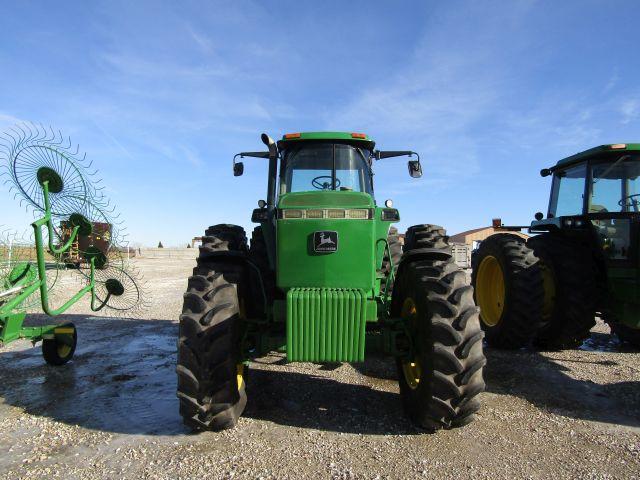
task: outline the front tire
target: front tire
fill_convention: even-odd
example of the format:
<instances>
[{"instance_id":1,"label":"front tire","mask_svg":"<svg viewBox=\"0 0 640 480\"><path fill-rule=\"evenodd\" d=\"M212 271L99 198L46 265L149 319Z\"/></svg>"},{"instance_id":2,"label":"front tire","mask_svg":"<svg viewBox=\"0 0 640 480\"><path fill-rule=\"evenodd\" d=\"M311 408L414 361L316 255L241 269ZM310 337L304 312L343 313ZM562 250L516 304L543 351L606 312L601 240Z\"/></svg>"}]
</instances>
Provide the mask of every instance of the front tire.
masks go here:
<instances>
[{"instance_id":1,"label":"front tire","mask_svg":"<svg viewBox=\"0 0 640 480\"><path fill-rule=\"evenodd\" d=\"M177 395L180 401L180 413L186 425L196 430L220 430L233 427L244 410L247 399L245 389L245 370L240 347L243 325L243 308L240 301L246 282L245 267L222 257L211 256L212 252L232 251L246 251L246 237L240 227L222 225L209 228L207 241L203 245L184 297L183 313L180 317L177 372L178 376Z\"/></svg>"},{"instance_id":2,"label":"front tire","mask_svg":"<svg viewBox=\"0 0 640 480\"><path fill-rule=\"evenodd\" d=\"M391 311L393 317L405 319L412 338L413 350L410 358L397 358L400 392L405 413L414 424L429 431L463 426L471 422L480 406L477 396L485 387L482 373L486 360L483 353L482 342L484 335L480 327L477 308L473 300L473 288L468 285L465 273L454 263L451 255L445 248L439 251L423 252L413 261L410 256L405 256L401 265L393 295ZM441 237L429 239L433 242L446 244L446 239Z\"/></svg>"}]
</instances>

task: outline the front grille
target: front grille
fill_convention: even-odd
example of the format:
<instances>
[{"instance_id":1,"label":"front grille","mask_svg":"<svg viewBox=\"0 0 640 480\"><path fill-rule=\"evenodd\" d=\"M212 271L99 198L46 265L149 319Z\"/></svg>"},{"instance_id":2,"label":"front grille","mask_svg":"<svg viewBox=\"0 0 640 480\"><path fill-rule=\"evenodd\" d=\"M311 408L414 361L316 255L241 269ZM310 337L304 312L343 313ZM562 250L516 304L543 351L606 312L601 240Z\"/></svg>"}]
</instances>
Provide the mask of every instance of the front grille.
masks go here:
<instances>
[{"instance_id":1,"label":"front grille","mask_svg":"<svg viewBox=\"0 0 640 480\"><path fill-rule=\"evenodd\" d=\"M356 362L364 360L366 311L366 296L364 290L354 289L293 288L287 292L287 357L289 361L328 362Z\"/></svg>"}]
</instances>

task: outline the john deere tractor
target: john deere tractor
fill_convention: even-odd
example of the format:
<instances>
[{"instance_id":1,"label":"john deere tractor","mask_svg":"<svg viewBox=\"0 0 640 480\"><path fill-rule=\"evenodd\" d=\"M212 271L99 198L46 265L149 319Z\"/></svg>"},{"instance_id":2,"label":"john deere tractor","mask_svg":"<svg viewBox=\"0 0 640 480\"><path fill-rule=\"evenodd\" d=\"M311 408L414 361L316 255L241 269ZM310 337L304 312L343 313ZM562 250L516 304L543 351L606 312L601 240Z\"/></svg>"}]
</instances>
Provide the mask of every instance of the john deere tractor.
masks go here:
<instances>
[{"instance_id":1,"label":"john deere tractor","mask_svg":"<svg viewBox=\"0 0 640 480\"><path fill-rule=\"evenodd\" d=\"M181 415L188 426L198 430L217 430L234 427L247 402L246 388L248 361L273 351L284 352L289 362L363 362L370 353L388 354L397 364L401 400L408 417L418 426L430 431L469 424L480 405L476 397L484 388L482 337L477 308L464 272L454 264L444 229L433 225L414 225L406 233L403 252L397 230L390 225L401 218L389 200L381 208L374 199L372 166L375 161L398 156L415 157L408 162L410 176L419 177L423 173L417 153L409 151L378 151L372 138L362 133L311 132L288 134L276 143L265 134L261 135L267 151L243 152L234 157L234 176L242 175L245 166L236 157L256 157L268 162L267 196L252 213L252 222L257 223L249 245L242 226L223 224L207 228L193 274L189 279L179 331L177 373Z\"/></svg>"},{"instance_id":2,"label":"john deere tractor","mask_svg":"<svg viewBox=\"0 0 640 480\"><path fill-rule=\"evenodd\" d=\"M596 147L561 160L555 166L541 171L542 177L553 176L548 214L537 213L528 230L535 235L527 240L506 231L528 227L502 227L505 232L496 234L483 241L472 259L475 296L481 311L481 322L490 345L505 348L519 348L532 340L540 347L550 349L577 347L588 337L598 315L606 321L621 340L640 347L640 144L615 144Z\"/></svg>"}]
</instances>

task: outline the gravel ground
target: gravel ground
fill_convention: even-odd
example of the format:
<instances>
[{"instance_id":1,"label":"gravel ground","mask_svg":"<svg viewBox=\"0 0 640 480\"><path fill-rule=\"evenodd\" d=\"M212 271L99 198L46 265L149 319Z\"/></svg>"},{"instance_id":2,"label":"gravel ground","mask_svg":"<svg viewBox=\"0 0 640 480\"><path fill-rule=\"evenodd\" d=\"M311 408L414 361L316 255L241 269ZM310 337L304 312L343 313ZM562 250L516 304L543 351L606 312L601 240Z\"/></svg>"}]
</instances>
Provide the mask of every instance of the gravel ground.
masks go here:
<instances>
[{"instance_id":1,"label":"gravel ground","mask_svg":"<svg viewBox=\"0 0 640 480\"><path fill-rule=\"evenodd\" d=\"M248 384L249 405L235 430L193 435L183 428L175 395L175 344L182 293L194 260L166 259L138 259L135 265L146 275L150 306L139 320L91 316L85 300L64 317L78 326L79 344L73 361L60 369L44 365L39 348L22 341L7 345L0 355L0 478L161 478L443 478L639 478L640 472L640 353L626 349L609 336L608 328L599 322L588 342L579 350L559 352L503 352L487 349L488 365L485 371L488 391L482 395L483 406L475 422L464 428L428 435L415 430L402 416L392 361L378 357L356 366L342 365L285 364L282 355L269 356L253 363ZM70 294L74 283L64 278L58 294ZM47 320L34 314L31 323Z\"/></svg>"}]
</instances>

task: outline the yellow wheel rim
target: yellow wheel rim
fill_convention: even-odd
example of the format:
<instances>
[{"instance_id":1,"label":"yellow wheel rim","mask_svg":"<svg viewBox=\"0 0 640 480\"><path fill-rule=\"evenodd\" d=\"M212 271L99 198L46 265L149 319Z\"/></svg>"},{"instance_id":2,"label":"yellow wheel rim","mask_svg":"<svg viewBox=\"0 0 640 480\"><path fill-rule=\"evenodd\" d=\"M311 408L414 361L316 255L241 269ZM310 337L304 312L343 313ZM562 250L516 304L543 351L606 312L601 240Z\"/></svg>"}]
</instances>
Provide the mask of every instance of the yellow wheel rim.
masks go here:
<instances>
[{"instance_id":1,"label":"yellow wheel rim","mask_svg":"<svg viewBox=\"0 0 640 480\"><path fill-rule=\"evenodd\" d=\"M63 359L70 355L72 351L72 346L66 344L59 341L57 341L56 349L58 357ZM63 325L54 329L54 334L58 334L73 335L75 330L72 326L67 325Z\"/></svg>"},{"instance_id":2,"label":"yellow wheel rim","mask_svg":"<svg viewBox=\"0 0 640 480\"><path fill-rule=\"evenodd\" d=\"M236 365L237 377L237 387L240 391L244 384L244 374L245 366L243 363L239 363ZM239 316L242 320L246 319L246 313L244 299L239 299Z\"/></svg>"},{"instance_id":3,"label":"yellow wheel rim","mask_svg":"<svg viewBox=\"0 0 640 480\"><path fill-rule=\"evenodd\" d=\"M505 286L504 275L499 262L496 257L489 255L482 260L479 266L476 278L476 296L480 310L480 315L483 323L491 327L495 326L500 322L503 312L505 301Z\"/></svg>"},{"instance_id":4,"label":"yellow wheel rim","mask_svg":"<svg viewBox=\"0 0 640 480\"><path fill-rule=\"evenodd\" d=\"M237 382L238 390L240 390L244 384L244 368L245 368L244 364L240 363L238 364L237 365Z\"/></svg>"},{"instance_id":5,"label":"yellow wheel rim","mask_svg":"<svg viewBox=\"0 0 640 480\"><path fill-rule=\"evenodd\" d=\"M402 367L406 382L411 389L415 389L418 388L422 371L419 363L416 358L413 362L403 363Z\"/></svg>"},{"instance_id":6,"label":"yellow wheel rim","mask_svg":"<svg viewBox=\"0 0 640 480\"><path fill-rule=\"evenodd\" d=\"M556 292L556 286L553 273L549 267L542 262L541 263L541 268L543 280L544 293L543 306L543 319L546 320L550 319L555 306Z\"/></svg>"},{"instance_id":7,"label":"yellow wheel rim","mask_svg":"<svg viewBox=\"0 0 640 480\"><path fill-rule=\"evenodd\" d=\"M72 347L70 346L65 344L59 343L57 346L57 353L60 358L65 358L71 353Z\"/></svg>"},{"instance_id":8,"label":"yellow wheel rim","mask_svg":"<svg viewBox=\"0 0 640 480\"><path fill-rule=\"evenodd\" d=\"M417 357L413 359L413 360L402 364L402 368L406 383L412 389L418 388L422 372L421 366ZM409 297L404 301L401 313L401 317L409 322L416 316L417 312L415 301Z\"/></svg>"}]
</instances>

